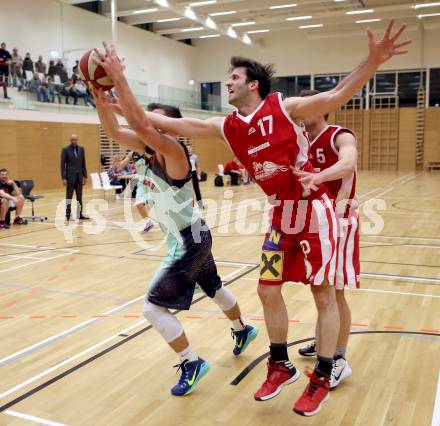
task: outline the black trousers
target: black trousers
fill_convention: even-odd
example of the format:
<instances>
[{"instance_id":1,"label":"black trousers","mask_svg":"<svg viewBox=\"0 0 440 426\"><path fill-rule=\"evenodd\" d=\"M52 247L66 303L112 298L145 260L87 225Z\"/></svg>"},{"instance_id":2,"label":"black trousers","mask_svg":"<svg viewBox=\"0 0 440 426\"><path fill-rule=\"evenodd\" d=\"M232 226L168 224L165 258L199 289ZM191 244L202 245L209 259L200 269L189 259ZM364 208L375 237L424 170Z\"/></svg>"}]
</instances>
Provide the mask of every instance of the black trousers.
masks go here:
<instances>
[{"instance_id":1,"label":"black trousers","mask_svg":"<svg viewBox=\"0 0 440 426\"><path fill-rule=\"evenodd\" d=\"M66 196L66 218L70 219L71 213L71 202L74 191L76 195L76 199L78 203L78 207L77 212L79 218L82 214L82 199L83 183L83 179L81 175L77 174L75 181L67 181Z\"/></svg>"},{"instance_id":2,"label":"black trousers","mask_svg":"<svg viewBox=\"0 0 440 426\"><path fill-rule=\"evenodd\" d=\"M197 202L201 201L202 200L202 196L200 190L198 177L196 171L193 171L191 172L192 176L192 182Z\"/></svg>"}]
</instances>

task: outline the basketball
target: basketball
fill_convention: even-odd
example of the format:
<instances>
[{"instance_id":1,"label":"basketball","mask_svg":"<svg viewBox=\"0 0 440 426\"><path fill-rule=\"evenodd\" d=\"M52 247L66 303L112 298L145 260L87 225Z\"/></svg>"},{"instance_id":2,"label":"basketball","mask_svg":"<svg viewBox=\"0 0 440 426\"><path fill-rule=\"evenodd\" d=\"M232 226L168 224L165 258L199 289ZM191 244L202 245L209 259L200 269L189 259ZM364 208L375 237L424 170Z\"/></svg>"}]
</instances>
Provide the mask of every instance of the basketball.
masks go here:
<instances>
[{"instance_id":1,"label":"basketball","mask_svg":"<svg viewBox=\"0 0 440 426\"><path fill-rule=\"evenodd\" d=\"M102 66L97 64L93 59L98 59L96 52L92 48L84 54L80 60L79 67L79 73L82 80L86 82L91 82L96 89L102 89L105 91L112 89L114 86L114 84L110 77L107 76L106 72Z\"/></svg>"}]
</instances>

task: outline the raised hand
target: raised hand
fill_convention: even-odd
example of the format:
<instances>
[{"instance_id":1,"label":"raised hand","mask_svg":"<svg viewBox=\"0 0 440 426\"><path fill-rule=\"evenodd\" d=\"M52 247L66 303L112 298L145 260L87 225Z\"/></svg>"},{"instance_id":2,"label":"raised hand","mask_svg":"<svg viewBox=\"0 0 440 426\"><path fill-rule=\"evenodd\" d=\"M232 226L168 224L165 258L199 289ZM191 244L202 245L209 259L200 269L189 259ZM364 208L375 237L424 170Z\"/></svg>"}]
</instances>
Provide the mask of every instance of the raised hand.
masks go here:
<instances>
[{"instance_id":1,"label":"raised hand","mask_svg":"<svg viewBox=\"0 0 440 426\"><path fill-rule=\"evenodd\" d=\"M105 42L103 43L105 54L102 54L98 49L94 49L95 54L96 58L94 57L93 59L97 64L102 66L106 72L109 77L113 80L122 75L125 69L124 61L119 58L117 54L115 46L113 44L109 45Z\"/></svg>"},{"instance_id":2,"label":"raised hand","mask_svg":"<svg viewBox=\"0 0 440 426\"><path fill-rule=\"evenodd\" d=\"M402 25L392 37L391 32L395 21L391 19L382 38L378 40L375 40L370 28L367 29L369 49L369 59L375 62L378 66L392 58L393 56L406 54L409 50L402 50L403 47L408 45L413 41L409 39L402 42L397 41L406 28L406 24Z\"/></svg>"}]
</instances>

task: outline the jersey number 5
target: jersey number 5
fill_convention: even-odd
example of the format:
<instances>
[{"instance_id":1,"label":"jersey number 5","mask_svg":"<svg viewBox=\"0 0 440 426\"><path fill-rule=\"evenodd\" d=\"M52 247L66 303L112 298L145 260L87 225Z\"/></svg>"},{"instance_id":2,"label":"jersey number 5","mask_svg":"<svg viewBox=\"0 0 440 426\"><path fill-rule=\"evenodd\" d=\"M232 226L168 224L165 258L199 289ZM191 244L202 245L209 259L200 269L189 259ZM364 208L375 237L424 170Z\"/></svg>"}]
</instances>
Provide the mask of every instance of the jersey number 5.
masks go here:
<instances>
[{"instance_id":1,"label":"jersey number 5","mask_svg":"<svg viewBox=\"0 0 440 426\"><path fill-rule=\"evenodd\" d=\"M322 148L318 148L316 151L316 156L318 163L322 164L325 163L326 160L325 157L323 150L325 149Z\"/></svg>"},{"instance_id":2,"label":"jersey number 5","mask_svg":"<svg viewBox=\"0 0 440 426\"><path fill-rule=\"evenodd\" d=\"M273 116L271 115L264 117L257 122L257 124L259 127L263 137L264 137L268 134L270 134L269 135L273 133ZM267 134L266 132L265 125L264 121L268 121L268 132Z\"/></svg>"}]
</instances>

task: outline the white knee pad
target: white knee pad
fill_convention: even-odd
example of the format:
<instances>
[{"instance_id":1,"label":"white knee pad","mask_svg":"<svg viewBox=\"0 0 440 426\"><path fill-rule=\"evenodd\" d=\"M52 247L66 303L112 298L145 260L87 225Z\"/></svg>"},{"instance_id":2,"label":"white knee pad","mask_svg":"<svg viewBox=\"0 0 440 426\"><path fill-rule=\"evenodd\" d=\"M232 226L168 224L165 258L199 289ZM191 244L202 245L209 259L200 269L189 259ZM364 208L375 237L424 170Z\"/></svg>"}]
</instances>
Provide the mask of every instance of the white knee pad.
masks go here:
<instances>
[{"instance_id":1,"label":"white knee pad","mask_svg":"<svg viewBox=\"0 0 440 426\"><path fill-rule=\"evenodd\" d=\"M145 317L151 324L163 337L167 343L172 342L183 334L183 328L181 324L177 318L170 313L168 309L159 306L146 301L143 307L143 313Z\"/></svg>"},{"instance_id":2,"label":"white knee pad","mask_svg":"<svg viewBox=\"0 0 440 426\"><path fill-rule=\"evenodd\" d=\"M235 297L230 290L226 288L222 286L217 290L213 299L216 304L220 307L222 311L227 311L233 308L237 302L237 301Z\"/></svg>"}]
</instances>

